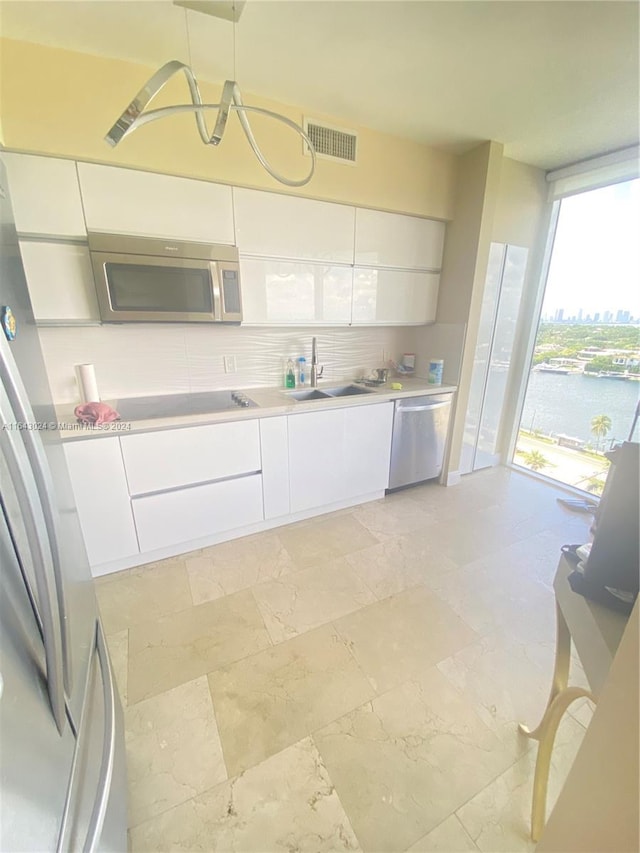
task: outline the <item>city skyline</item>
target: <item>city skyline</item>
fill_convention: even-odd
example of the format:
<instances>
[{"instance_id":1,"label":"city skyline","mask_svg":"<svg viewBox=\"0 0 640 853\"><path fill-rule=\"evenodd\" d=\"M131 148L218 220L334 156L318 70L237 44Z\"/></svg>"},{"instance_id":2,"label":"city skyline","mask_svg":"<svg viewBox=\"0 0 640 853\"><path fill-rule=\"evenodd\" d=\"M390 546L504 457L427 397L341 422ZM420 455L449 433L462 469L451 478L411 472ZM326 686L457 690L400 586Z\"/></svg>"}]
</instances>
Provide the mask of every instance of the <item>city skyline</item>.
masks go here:
<instances>
[{"instance_id":1,"label":"city skyline","mask_svg":"<svg viewBox=\"0 0 640 853\"><path fill-rule=\"evenodd\" d=\"M609 309L596 311L592 313L587 311L581 307L573 313L565 307L561 307L551 311L543 311L540 319L544 322L552 322L563 323L572 322L576 324L584 323L612 325L619 324L626 325L640 323L640 316L634 314L626 308Z\"/></svg>"}]
</instances>

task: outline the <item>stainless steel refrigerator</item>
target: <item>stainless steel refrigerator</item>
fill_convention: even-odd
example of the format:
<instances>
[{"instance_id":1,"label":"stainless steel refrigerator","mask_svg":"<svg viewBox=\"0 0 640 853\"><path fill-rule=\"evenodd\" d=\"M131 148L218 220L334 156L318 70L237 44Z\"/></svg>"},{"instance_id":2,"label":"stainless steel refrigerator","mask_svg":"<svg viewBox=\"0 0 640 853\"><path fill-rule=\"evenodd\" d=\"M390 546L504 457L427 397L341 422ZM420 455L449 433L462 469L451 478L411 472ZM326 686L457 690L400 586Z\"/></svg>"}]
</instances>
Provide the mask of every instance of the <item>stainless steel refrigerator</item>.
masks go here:
<instances>
[{"instance_id":1,"label":"stainless steel refrigerator","mask_svg":"<svg viewBox=\"0 0 640 853\"><path fill-rule=\"evenodd\" d=\"M99 618L93 586L51 398L37 329L35 324L13 219L6 173L0 157L0 309L5 319L0 335L0 851L126 851L126 778L122 711ZM10 328L8 308L15 318L15 339L10 341Z\"/></svg>"}]
</instances>

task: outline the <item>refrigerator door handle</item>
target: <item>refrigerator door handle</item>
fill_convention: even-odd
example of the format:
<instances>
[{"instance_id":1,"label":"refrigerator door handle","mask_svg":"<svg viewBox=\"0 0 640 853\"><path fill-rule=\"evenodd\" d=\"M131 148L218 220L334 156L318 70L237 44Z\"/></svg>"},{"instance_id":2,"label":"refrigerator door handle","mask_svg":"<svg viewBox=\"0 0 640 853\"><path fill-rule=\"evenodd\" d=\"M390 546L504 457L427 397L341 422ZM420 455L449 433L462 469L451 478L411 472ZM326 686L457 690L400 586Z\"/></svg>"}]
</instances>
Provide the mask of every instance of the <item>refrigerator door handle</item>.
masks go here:
<instances>
[{"instance_id":1,"label":"refrigerator door handle","mask_svg":"<svg viewBox=\"0 0 640 853\"><path fill-rule=\"evenodd\" d=\"M104 824L113 776L116 744L116 696L112 671L104 634L101 626L98 621L96 647L101 668L104 696L104 734L102 760L98 788L82 853L92 853L96 850Z\"/></svg>"},{"instance_id":2,"label":"refrigerator door handle","mask_svg":"<svg viewBox=\"0 0 640 853\"><path fill-rule=\"evenodd\" d=\"M68 695L71 694L72 683L71 647L68 635L68 627L67 612L56 520L57 513L52 503L53 486L41 438L36 429L25 428L21 432L30 462L44 517L50 546L56 590L62 647L64 684ZM17 421L26 425L35 423L34 415L7 340L0 333L0 376Z\"/></svg>"},{"instance_id":3,"label":"refrigerator door handle","mask_svg":"<svg viewBox=\"0 0 640 853\"><path fill-rule=\"evenodd\" d=\"M35 483L30 482L31 471L25 449L18 437L12 411L5 399L0 398L0 446L4 453L11 476L30 545L30 553L35 577L40 619L42 625L47 675L47 686L53 714L58 730L62 733L66 723L62 648L61 624L57 608L57 599L51 585L53 575L45 519L38 499Z\"/></svg>"}]
</instances>

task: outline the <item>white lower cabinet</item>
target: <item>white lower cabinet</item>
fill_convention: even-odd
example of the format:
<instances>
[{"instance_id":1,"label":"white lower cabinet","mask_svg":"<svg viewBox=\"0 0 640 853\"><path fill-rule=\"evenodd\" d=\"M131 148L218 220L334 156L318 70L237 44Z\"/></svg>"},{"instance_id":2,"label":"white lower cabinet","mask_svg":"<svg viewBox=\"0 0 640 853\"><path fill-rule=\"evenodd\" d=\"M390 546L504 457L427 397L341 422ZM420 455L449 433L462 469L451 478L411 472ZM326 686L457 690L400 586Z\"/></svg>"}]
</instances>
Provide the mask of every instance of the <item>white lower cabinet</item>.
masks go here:
<instances>
[{"instance_id":1,"label":"white lower cabinet","mask_svg":"<svg viewBox=\"0 0 640 853\"><path fill-rule=\"evenodd\" d=\"M92 567L125 558L138 553L138 544L125 473L118 437L71 441L63 445L89 561Z\"/></svg>"},{"instance_id":2,"label":"white lower cabinet","mask_svg":"<svg viewBox=\"0 0 640 853\"><path fill-rule=\"evenodd\" d=\"M393 412L393 402L381 403L294 415L288 417L290 489L291 512L295 513L385 490L388 484Z\"/></svg>"},{"instance_id":3,"label":"white lower cabinet","mask_svg":"<svg viewBox=\"0 0 640 853\"><path fill-rule=\"evenodd\" d=\"M145 552L195 540L263 521L262 474L248 476L145 496L132 499L132 503L141 551Z\"/></svg>"},{"instance_id":4,"label":"white lower cabinet","mask_svg":"<svg viewBox=\"0 0 640 853\"><path fill-rule=\"evenodd\" d=\"M288 515L290 511L289 492L288 434L286 416L260 419L260 437L262 460L262 479L264 506L264 516L266 520Z\"/></svg>"}]
</instances>

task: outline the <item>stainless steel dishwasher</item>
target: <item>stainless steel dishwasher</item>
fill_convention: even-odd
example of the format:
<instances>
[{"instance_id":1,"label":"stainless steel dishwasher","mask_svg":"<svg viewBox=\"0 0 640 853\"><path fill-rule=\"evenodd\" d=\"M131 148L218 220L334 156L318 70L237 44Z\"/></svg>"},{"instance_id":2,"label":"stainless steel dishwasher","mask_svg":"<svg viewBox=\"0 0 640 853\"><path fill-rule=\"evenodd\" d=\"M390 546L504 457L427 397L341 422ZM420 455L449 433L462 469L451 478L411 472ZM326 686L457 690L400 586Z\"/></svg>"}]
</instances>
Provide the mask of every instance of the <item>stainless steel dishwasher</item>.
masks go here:
<instances>
[{"instance_id":1,"label":"stainless steel dishwasher","mask_svg":"<svg viewBox=\"0 0 640 853\"><path fill-rule=\"evenodd\" d=\"M442 472L453 394L449 393L432 395L399 399L395 403L390 470L389 490L437 477Z\"/></svg>"}]
</instances>

